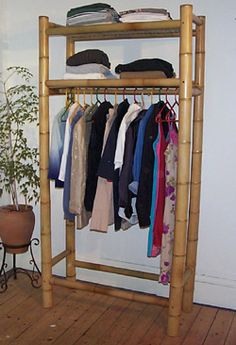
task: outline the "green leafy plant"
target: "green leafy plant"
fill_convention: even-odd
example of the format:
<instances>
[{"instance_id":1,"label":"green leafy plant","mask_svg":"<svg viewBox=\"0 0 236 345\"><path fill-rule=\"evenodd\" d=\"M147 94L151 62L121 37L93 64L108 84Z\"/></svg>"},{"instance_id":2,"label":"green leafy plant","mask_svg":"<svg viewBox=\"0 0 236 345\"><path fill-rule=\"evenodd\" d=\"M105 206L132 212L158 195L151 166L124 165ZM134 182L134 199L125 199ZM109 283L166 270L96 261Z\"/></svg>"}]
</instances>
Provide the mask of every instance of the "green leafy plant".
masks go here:
<instances>
[{"instance_id":1,"label":"green leafy plant","mask_svg":"<svg viewBox=\"0 0 236 345\"><path fill-rule=\"evenodd\" d=\"M6 69L6 76L0 75L0 90L1 94L0 103L0 192L5 191L11 195L12 201L15 206L16 210L19 210L19 203L20 195L24 197L25 205L33 201L37 202L39 198L39 178L38 174L39 158L38 148L30 146L27 139L26 132L31 130L37 134L36 126L38 125L38 97L36 93L36 88L30 84L30 80L33 76L28 69L23 67L14 66Z\"/></svg>"}]
</instances>

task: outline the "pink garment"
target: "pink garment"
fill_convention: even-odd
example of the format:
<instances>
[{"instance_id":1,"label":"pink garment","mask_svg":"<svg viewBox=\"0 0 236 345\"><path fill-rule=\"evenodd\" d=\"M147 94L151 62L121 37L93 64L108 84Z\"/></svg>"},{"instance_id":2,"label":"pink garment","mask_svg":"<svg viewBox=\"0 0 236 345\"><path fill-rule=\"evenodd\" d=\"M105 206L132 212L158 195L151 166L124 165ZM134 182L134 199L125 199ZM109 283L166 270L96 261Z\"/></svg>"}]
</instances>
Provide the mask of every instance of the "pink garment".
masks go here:
<instances>
[{"instance_id":1,"label":"pink garment","mask_svg":"<svg viewBox=\"0 0 236 345\"><path fill-rule=\"evenodd\" d=\"M162 124L160 124L159 133L160 138L157 144L156 149L158 161L158 170L157 193L157 198L155 212L155 217L153 231L152 256L156 256L160 254L161 250L162 239L163 227L163 220L165 201L165 158L164 153L166 149L167 144L164 133Z\"/></svg>"}]
</instances>

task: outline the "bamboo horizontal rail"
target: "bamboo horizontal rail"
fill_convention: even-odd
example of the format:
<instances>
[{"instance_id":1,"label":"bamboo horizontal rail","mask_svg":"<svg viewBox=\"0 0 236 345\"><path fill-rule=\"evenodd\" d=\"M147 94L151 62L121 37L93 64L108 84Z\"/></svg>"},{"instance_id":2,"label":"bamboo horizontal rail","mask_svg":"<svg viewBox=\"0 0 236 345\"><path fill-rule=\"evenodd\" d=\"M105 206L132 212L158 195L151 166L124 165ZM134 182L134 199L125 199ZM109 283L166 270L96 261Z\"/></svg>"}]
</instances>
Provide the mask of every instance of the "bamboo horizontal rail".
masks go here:
<instances>
[{"instance_id":1,"label":"bamboo horizontal rail","mask_svg":"<svg viewBox=\"0 0 236 345\"><path fill-rule=\"evenodd\" d=\"M150 78L142 79L131 78L133 79L83 79L69 79L47 80L46 83L47 87L51 89L54 88L74 88L78 87L93 88L98 88L102 87L107 88L121 88L132 87L137 88L154 87L152 88L161 87L174 87L174 88L178 87L180 82L178 78L172 78L154 79Z\"/></svg>"},{"instance_id":2,"label":"bamboo horizontal rail","mask_svg":"<svg viewBox=\"0 0 236 345\"><path fill-rule=\"evenodd\" d=\"M132 301L140 302L159 305L166 307L168 306L168 299L154 295L123 289L115 288L95 283L82 282L77 280L75 281L68 280L64 278L59 278L53 277L49 280L51 284L70 288L74 289L78 289L105 295L121 298Z\"/></svg>"},{"instance_id":3,"label":"bamboo horizontal rail","mask_svg":"<svg viewBox=\"0 0 236 345\"><path fill-rule=\"evenodd\" d=\"M158 281L159 279L159 275L157 274L128 269L111 266L98 264L75 260L75 266L81 268L94 270L106 272L123 275L133 277L150 280Z\"/></svg>"},{"instance_id":4,"label":"bamboo horizontal rail","mask_svg":"<svg viewBox=\"0 0 236 345\"><path fill-rule=\"evenodd\" d=\"M52 266L56 265L56 264L66 257L70 252L69 250L64 250L64 251L60 253L52 258Z\"/></svg>"},{"instance_id":5,"label":"bamboo horizontal rail","mask_svg":"<svg viewBox=\"0 0 236 345\"><path fill-rule=\"evenodd\" d=\"M63 79L47 80L46 83L47 87L51 90L53 89L57 90L56 93L52 91L51 95L56 94L62 94L64 89L71 89L76 88L80 89L84 88L86 92L91 92L91 89L94 89L95 93L103 89L102 93L110 94L115 94L116 90L112 91L113 88L122 89L119 94L124 94L124 89L126 94L130 91L130 95L134 93L141 94L147 92L158 94L163 91L163 94L166 94L166 88L168 88L168 94L176 94L177 92L176 88L178 88L180 83L179 79L177 78L149 79L151 78L140 79L136 79L102 79L98 80L94 79ZM197 96L202 93L202 89L197 85L193 82L193 87L192 96ZM128 90L128 88L134 88L132 90ZM119 93L117 90L117 95Z\"/></svg>"},{"instance_id":6,"label":"bamboo horizontal rail","mask_svg":"<svg viewBox=\"0 0 236 345\"><path fill-rule=\"evenodd\" d=\"M62 79L62 85L56 87L52 81L48 83L52 86L49 86L49 96L57 95L61 95L66 94L69 88L69 91L74 90L73 92L76 92L80 94L84 94L85 93L89 95L93 94L94 95L98 94L113 95L149 95L147 96L156 95L178 95L179 91L179 87L161 87L163 86L155 87L143 87L141 88L137 87L130 88L132 87L117 87L113 88L109 87L102 87L98 86L94 87L85 87L81 86L65 87ZM196 87L193 85L192 95L193 97L201 95L202 91L201 87Z\"/></svg>"},{"instance_id":7,"label":"bamboo horizontal rail","mask_svg":"<svg viewBox=\"0 0 236 345\"><path fill-rule=\"evenodd\" d=\"M193 23L197 25L201 25L204 24L204 20L202 20L202 18L198 16L197 17L194 13L192 16Z\"/></svg>"}]
</instances>

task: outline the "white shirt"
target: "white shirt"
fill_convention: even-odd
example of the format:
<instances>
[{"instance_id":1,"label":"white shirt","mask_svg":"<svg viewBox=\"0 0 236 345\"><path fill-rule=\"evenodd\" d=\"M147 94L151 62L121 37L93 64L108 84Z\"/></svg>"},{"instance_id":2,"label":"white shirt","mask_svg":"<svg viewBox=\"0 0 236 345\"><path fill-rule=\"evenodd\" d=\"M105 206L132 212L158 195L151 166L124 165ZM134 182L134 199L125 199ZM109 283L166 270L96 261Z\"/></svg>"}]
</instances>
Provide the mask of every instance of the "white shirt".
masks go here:
<instances>
[{"instance_id":1,"label":"white shirt","mask_svg":"<svg viewBox=\"0 0 236 345\"><path fill-rule=\"evenodd\" d=\"M126 131L128 128L130 124L138 115L142 108L139 104L134 103L129 106L129 107L127 112L123 118L123 119L120 126L118 134L116 148L114 160L115 169L119 169L121 170L123 164L123 160L125 144L125 139Z\"/></svg>"}]
</instances>

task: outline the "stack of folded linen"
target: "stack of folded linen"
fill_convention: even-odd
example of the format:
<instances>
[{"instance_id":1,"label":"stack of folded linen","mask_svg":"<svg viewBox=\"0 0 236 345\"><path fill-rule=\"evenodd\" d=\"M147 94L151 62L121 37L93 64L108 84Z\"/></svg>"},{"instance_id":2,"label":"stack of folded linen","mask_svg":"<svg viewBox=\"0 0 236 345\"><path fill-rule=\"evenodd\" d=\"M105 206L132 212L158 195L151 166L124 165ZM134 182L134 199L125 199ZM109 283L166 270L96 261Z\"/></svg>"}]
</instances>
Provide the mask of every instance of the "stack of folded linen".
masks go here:
<instances>
[{"instance_id":1,"label":"stack of folded linen","mask_svg":"<svg viewBox=\"0 0 236 345\"><path fill-rule=\"evenodd\" d=\"M70 9L67 13L67 17L66 24L69 26L83 25L87 25L103 23L114 23L119 22L119 15L114 8L109 5L110 4L100 3L94 3L96 4L87 5Z\"/></svg>"},{"instance_id":2,"label":"stack of folded linen","mask_svg":"<svg viewBox=\"0 0 236 345\"><path fill-rule=\"evenodd\" d=\"M157 58L151 58L149 59L144 59L136 60L130 63L126 64L120 64L115 67L115 72L120 75L120 78L150 78L154 79L161 78L170 78L175 77L174 70L172 64L164 60Z\"/></svg>"},{"instance_id":3,"label":"stack of folded linen","mask_svg":"<svg viewBox=\"0 0 236 345\"><path fill-rule=\"evenodd\" d=\"M110 70L110 62L107 54L100 50L96 49L88 49L77 53L67 59L66 66L66 72L64 75L64 79L112 79L116 78Z\"/></svg>"},{"instance_id":4,"label":"stack of folded linen","mask_svg":"<svg viewBox=\"0 0 236 345\"><path fill-rule=\"evenodd\" d=\"M121 22L136 22L155 21L167 20L171 19L170 14L166 9L148 8L141 8L139 9L135 9L131 10L123 11L119 13Z\"/></svg>"}]
</instances>

